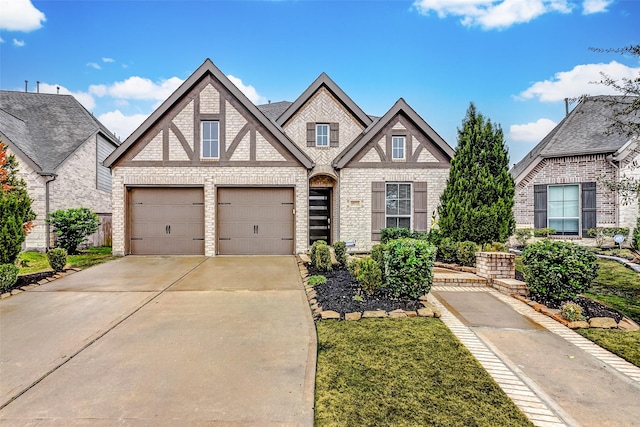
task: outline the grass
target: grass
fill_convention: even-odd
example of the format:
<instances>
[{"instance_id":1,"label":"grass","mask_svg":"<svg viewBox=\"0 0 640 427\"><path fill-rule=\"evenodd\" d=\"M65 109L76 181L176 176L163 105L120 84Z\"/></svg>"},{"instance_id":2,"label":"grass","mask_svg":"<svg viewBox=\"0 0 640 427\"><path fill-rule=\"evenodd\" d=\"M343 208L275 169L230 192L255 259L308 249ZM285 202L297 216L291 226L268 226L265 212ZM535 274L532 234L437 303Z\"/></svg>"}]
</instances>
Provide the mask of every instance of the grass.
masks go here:
<instances>
[{"instance_id":1,"label":"grass","mask_svg":"<svg viewBox=\"0 0 640 427\"><path fill-rule=\"evenodd\" d=\"M614 353L638 367L640 367L640 331L633 331L635 332L616 330L586 329L579 329L578 333L602 347Z\"/></svg>"},{"instance_id":2,"label":"grass","mask_svg":"<svg viewBox=\"0 0 640 427\"><path fill-rule=\"evenodd\" d=\"M89 267L116 259L111 253L111 247L91 247L82 251L79 254L67 256L67 268L76 268L85 269ZM53 271L50 267L45 253L37 252L21 252L18 258L18 264L20 268L20 275L28 274L46 271Z\"/></svg>"},{"instance_id":3,"label":"grass","mask_svg":"<svg viewBox=\"0 0 640 427\"><path fill-rule=\"evenodd\" d=\"M316 380L316 398L315 423L319 426L494 426L528 426L532 425L466 349L439 319L416 318L392 320L370 319L353 322L326 321L317 323L318 341L318 356Z\"/></svg>"},{"instance_id":4,"label":"grass","mask_svg":"<svg viewBox=\"0 0 640 427\"><path fill-rule=\"evenodd\" d=\"M598 275L585 295L606 305L619 311L640 324L640 276L639 274L617 262L610 260L598 259L599 266Z\"/></svg>"}]
</instances>

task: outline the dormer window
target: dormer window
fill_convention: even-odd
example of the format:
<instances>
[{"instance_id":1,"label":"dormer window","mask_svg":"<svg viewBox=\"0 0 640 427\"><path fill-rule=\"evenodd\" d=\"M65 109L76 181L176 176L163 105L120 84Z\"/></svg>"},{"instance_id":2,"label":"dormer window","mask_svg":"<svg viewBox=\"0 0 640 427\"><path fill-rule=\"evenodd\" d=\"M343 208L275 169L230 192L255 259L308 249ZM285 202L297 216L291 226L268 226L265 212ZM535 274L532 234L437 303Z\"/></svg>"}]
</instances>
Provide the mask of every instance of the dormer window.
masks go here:
<instances>
[{"instance_id":1,"label":"dormer window","mask_svg":"<svg viewBox=\"0 0 640 427\"><path fill-rule=\"evenodd\" d=\"M392 160L405 160L405 136L392 136Z\"/></svg>"},{"instance_id":2,"label":"dormer window","mask_svg":"<svg viewBox=\"0 0 640 427\"><path fill-rule=\"evenodd\" d=\"M329 124L316 124L316 147L329 147Z\"/></svg>"}]
</instances>

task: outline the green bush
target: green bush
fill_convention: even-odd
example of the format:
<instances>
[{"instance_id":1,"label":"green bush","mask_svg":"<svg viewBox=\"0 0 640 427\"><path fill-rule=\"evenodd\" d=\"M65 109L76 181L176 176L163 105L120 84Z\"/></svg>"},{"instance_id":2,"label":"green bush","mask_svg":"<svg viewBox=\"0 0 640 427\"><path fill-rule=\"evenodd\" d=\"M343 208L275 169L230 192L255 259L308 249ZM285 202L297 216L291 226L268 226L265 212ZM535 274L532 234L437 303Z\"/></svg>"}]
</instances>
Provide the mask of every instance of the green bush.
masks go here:
<instances>
[{"instance_id":1,"label":"green bush","mask_svg":"<svg viewBox=\"0 0 640 427\"><path fill-rule=\"evenodd\" d=\"M346 243L343 241L336 241L333 246L336 259L337 260L339 264L344 265L346 264L347 258Z\"/></svg>"},{"instance_id":2,"label":"green bush","mask_svg":"<svg viewBox=\"0 0 640 427\"><path fill-rule=\"evenodd\" d=\"M543 240L525 248L522 254L525 279L533 296L557 301L574 300L578 294L588 289L592 281L597 275L598 266L596 262L596 256L586 248L572 243L548 240Z\"/></svg>"},{"instance_id":3,"label":"green bush","mask_svg":"<svg viewBox=\"0 0 640 427\"><path fill-rule=\"evenodd\" d=\"M359 271L360 258L353 258L352 260L347 263L347 269L350 274L353 278L357 278L358 269Z\"/></svg>"},{"instance_id":4,"label":"green bush","mask_svg":"<svg viewBox=\"0 0 640 427\"><path fill-rule=\"evenodd\" d=\"M321 275L312 275L314 276L310 276L307 282L310 286L315 286L319 284L325 284L327 281L326 277Z\"/></svg>"},{"instance_id":5,"label":"green bush","mask_svg":"<svg viewBox=\"0 0 640 427\"><path fill-rule=\"evenodd\" d=\"M0 264L0 293L2 293L10 291L17 281L19 269L16 265L12 264Z\"/></svg>"},{"instance_id":6,"label":"green bush","mask_svg":"<svg viewBox=\"0 0 640 427\"><path fill-rule=\"evenodd\" d=\"M89 235L97 231L99 224L98 216L94 212L87 208L72 208L65 210L58 210L50 214L46 220L53 227L53 231L57 234L56 246L65 249L69 255L77 253L77 248L85 239Z\"/></svg>"},{"instance_id":7,"label":"green bush","mask_svg":"<svg viewBox=\"0 0 640 427\"><path fill-rule=\"evenodd\" d=\"M498 242L494 242L490 243L485 243L482 247L482 251L487 252L508 252L508 249L506 245L502 243Z\"/></svg>"},{"instance_id":8,"label":"green bush","mask_svg":"<svg viewBox=\"0 0 640 427\"><path fill-rule=\"evenodd\" d=\"M311 252L311 261L313 266L322 271L328 271L332 270L332 266L331 255L330 249L326 242L322 240L318 240L312 245Z\"/></svg>"},{"instance_id":9,"label":"green bush","mask_svg":"<svg viewBox=\"0 0 640 427\"><path fill-rule=\"evenodd\" d=\"M458 247L456 243L449 238L443 238L440 242L437 253L439 260L446 263L457 263L457 251Z\"/></svg>"},{"instance_id":10,"label":"green bush","mask_svg":"<svg viewBox=\"0 0 640 427\"><path fill-rule=\"evenodd\" d=\"M549 237L550 235L554 235L557 231L553 228L551 228L547 227L549 228L545 228L535 229L533 231L534 237Z\"/></svg>"},{"instance_id":11,"label":"green bush","mask_svg":"<svg viewBox=\"0 0 640 427\"><path fill-rule=\"evenodd\" d=\"M468 241L457 243L457 247L456 256L459 263L464 266L475 266L476 258L475 254L478 250L478 246L474 242Z\"/></svg>"},{"instance_id":12,"label":"green bush","mask_svg":"<svg viewBox=\"0 0 640 427\"><path fill-rule=\"evenodd\" d=\"M356 278L364 291L371 295L382 286L382 272L377 262L371 258L364 258L360 259Z\"/></svg>"},{"instance_id":13,"label":"green bush","mask_svg":"<svg viewBox=\"0 0 640 427\"><path fill-rule=\"evenodd\" d=\"M519 246L522 247L526 246L527 242L533 235L534 234L533 229L529 228L516 228L514 234Z\"/></svg>"},{"instance_id":14,"label":"green bush","mask_svg":"<svg viewBox=\"0 0 640 427\"><path fill-rule=\"evenodd\" d=\"M384 258L383 253L384 255L385 245L383 244L377 244L372 247L371 252L371 258L378 263L379 267L380 267L381 271L384 271Z\"/></svg>"},{"instance_id":15,"label":"green bush","mask_svg":"<svg viewBox=\"0 0 640 427\"><path fill-rule=\"evenodd\" d=\"M56 272L63 272L67 261L67 251L62 248L55 248L47 251L47 257L50 267Z\"/></svg>"},{"instance_id":16,"label":"green bush","mask_svg":"<svg viewBox=\"0 0 640 427\"><path fill-rule=\"evenodd\" d=\"M574 302L567 302L561 306L560 316L564 319L570 321L580 321L585 320L582 309L579 305Z\"/></svg>"},{"instance_id":17,"label":"green bush","mask_svg":"<svg viewBox=\"0 0 640 427\"><path fill-rule=\"evenodd\" d=\"M633 231L632 242L632 248L636 250L640 250L640 216L639 214L636 224L636 226Z\"/></svg>"},{"instance_id":18,"label":"green bush","mask_svg":"<svg viewBox=\"0 0 640 427\"><path fill-rule=\"evenodd\" d=\"M395 228L385 228L381 229L381 243L384 244L391 240L403 238L410 238L422 240L427 240L429 237L429 233L409 230L408 228L393 227Z\"/></svg>"},{"instance_id":19,"label":"green bush","mask_svg":"<svg viewBox=\"0 0 640 427\"><path fill-rule=\"evenodd\" d=\"M432 283L432 271L436 250L433 245L424 240L412 239L397 239L387 243L384 253L385 267L385 283L394 297L406 297L414 299L426 294L430 291Z\"/></svg>"}]
</instances>

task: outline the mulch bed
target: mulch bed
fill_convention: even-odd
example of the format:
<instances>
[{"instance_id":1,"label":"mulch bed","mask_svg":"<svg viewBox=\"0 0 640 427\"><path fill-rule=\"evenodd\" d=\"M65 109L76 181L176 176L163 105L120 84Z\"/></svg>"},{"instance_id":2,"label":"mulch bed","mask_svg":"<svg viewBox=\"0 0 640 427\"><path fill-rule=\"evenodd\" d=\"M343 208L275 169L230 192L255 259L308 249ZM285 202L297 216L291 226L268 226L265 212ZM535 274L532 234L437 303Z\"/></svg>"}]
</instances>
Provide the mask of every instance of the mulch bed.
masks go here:
<instances>
[{"instance_id":1,"label":"mulch bed","mask_svg":"<svg viewBox=\"0 0 640 427\"><path fill-rule=\"evenodd\" d=\"M595 317L609 317L615 319L616 323L623 319L623 315L617 311L606 306L598 302L582 296L578 296L574 302L578 304L582 308L584 317L588 319ZM554 309L560 309L564 302L560 302L552 300L546 300L542 298L535 298L531 296L530 298L537 302Z\"/></svg>"},{"instance_id":2,"label":"mulch bed","mask_svg":"<svg viewBox=\"0 0 640 427\"><path fill-rule=\"evenodd\" d=\"M416 300L397 299L390 295L386 289L381 289L370 295L363 291L357 282L349 273L344 266L334 267L332 271L327 272L319 271L310 265L306 265L310 275L324 275L327 279L327 283L314 286L317 296L318 305L324 310L330 310L338 312L343 317L345 313L381 310L389 312L398 309L415 311L422 307L422 304ZM358 296L362 297L362 301L353 298Z\"/></svg>"}]
</instances>

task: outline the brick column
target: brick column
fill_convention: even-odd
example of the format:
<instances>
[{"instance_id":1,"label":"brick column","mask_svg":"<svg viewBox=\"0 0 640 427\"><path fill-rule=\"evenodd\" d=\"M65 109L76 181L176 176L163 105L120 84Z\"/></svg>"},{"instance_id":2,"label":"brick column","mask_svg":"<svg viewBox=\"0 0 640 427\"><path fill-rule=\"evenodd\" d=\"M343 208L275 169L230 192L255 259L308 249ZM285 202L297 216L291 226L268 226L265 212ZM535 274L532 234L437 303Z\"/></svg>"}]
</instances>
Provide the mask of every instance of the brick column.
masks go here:
<instances>
[{"instance_id":1,"label":"brick column","mask_svg":"<svg viewBox=\"0 0 640 427\"><path fill-rule=\"evenodd\" d=\"M515 254L502 252L476 252L476 261L477 275L489 280L490 282L494 279L515 279Z\"/></svg>"}]
</instances>

